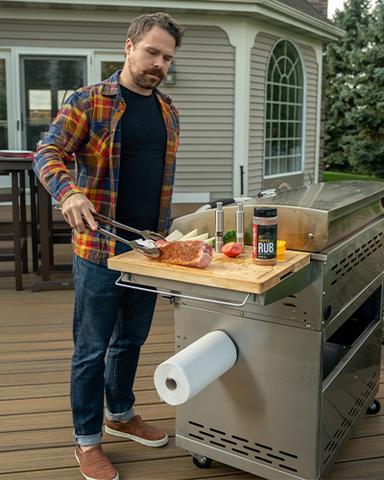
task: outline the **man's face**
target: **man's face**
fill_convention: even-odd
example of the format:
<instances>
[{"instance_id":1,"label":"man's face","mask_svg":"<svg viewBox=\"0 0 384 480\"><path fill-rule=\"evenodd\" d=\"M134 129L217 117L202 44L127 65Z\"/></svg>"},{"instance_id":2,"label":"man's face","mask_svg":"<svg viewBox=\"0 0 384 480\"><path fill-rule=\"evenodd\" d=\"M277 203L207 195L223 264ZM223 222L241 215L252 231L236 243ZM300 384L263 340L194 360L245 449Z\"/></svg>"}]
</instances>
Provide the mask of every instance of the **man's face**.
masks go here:
<instances>
[{"instance_id":1,"label":"man's face","mask_svg":"<svg viewBox=\"0 0 384 480\"><path fill-rule=\"evenodd\" d=\"M165 30L155 25L152 29L145 33L139 41L133 44L131 40L127 39L125 46L126 59L125 64L132 81L141 89L148 90L152 90L160 84L167 72L172 61L176 47L175 39Z\"/></svg>"}]
</instances>

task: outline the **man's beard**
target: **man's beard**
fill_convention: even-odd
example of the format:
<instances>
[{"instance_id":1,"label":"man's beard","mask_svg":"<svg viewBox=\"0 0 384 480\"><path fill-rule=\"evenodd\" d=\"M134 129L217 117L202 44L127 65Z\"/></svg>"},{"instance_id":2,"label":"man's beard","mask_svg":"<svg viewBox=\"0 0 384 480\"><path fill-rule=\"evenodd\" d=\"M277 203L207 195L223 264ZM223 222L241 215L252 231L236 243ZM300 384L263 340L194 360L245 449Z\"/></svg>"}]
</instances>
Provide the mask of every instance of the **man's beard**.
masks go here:
<instances>
[{"instance_id":1,"label":"man's beard","mask_svg":"<svg viewBox=\"0 0 384 480\"><path fill-rule=\"evenodd\" d=\"M135 83L140 87L147 90L152 90L158 86L161 82L164 76L162 71L158 69L149 69L140 72L129 66L131 76ZM152 79L148 78L149 74L156 76L157 78L156 80L152 78Z\"/></svg>"}]
</instances>

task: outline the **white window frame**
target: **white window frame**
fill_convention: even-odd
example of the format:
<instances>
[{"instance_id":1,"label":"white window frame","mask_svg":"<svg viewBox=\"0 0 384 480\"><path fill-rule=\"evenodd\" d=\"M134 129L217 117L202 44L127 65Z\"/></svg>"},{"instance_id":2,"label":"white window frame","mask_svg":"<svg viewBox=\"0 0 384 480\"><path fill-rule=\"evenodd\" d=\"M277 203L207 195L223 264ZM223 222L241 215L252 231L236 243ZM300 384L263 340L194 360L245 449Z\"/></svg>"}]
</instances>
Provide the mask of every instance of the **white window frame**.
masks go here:
<instances>
[{"instance_id":1,"label":"white window frame","mask_svg":"<svg viewBox=\"0 0 384 480\"><path fill-rule=\"evenodd\" d=\"M16 147L15 125L16 123L15 119L14 100L16 96L16 91L15 91L12 73L12 54L11 49L0 49L0 59L5 60L6 84L6 97L8 132L8 149L15 149Z\"/></svg>"},{"instance_id":2,"label":"white window frame","mask_svg":"<svg viewBox=\"0 0 384 480\"><path fill-rule=\"evenodd\" d=\"M11 49L6 49L0 48L0 59L5 61L5 69L6 91L6 97L7 119L8 126L7 130L8 142L8 149L15 149L15 129L16 131L15 124L14 110L13 106L15 95L14 85L12 79L12 74ZM11 183L9 177L5 176L0 176L0 187L10 188ZM11 205L8 202L7 205Z\"/></svg>"},{"instance_id":3,"label":"white window frame","mask_svg":"<svg viewBox=\"0 0 384 480\"><path fill-rule=\"evenodd\" d=\"M12 60L14 84L15 100L13 107L15 122L15 148L20 149L22 148L22 133L20 128L17 128L17 122L21 121L22 104L21 93L21 57L31 55L52 57L57 56L61 56L86 57L86 83L88 83L92 77L92 73L91 71L93 51L88 49L74 49L62 48L64 49L52 48L26 47L16 47L12 49Z\"/></svg>"},{"instance_id":4,"label":"white window frame","mask_svg":"<svg viewBox=\"0 0 384 480\"><path fill-rule=\"evenodd\" d=\"M300 50L295 41L289 38L279 38L275 43L271 49L267 63L265 83L264 114L264 128L263 151L263 178L268 179L287 177L294 176L304 173L305 153L305 147L306 143L305 138L305 131L307 103L307 83L305 63ZM267 137L267 119L266 115L267 111L267 94L268 96L267 82L269 70L273 54L276 48L281 42L290 42L295 49L298 55L301 64L303 76L303 86L302 109L302 123L301 146L301 168L292 172L284 172L266 175L265 164L266 154L265 149Z\"/></svg>"},{"instance_id":5,"label":"white window frame","mask_svg":"<svg viewBox=\"0 0 384 480\"><path fill-rule=\"evenodd\" d=\"M123 66L124 58L124 54L122 51L118 52L115 50L95 50L93 53L92 77L92 82L98 82L104 80L104 78L101 78L101 63L104 61L108 62L109 61L113 62L116 61L120 61Z\"/></svg>"}]
</instances>

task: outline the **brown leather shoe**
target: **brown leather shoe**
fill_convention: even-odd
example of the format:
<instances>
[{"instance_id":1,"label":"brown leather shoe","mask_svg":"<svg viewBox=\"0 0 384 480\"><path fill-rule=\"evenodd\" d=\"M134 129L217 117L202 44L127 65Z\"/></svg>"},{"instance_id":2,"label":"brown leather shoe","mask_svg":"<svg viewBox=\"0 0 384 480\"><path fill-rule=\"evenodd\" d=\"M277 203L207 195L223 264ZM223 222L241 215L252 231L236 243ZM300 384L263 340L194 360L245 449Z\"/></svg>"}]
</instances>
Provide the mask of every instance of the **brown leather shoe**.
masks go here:
<instances>
[{"instance_id":1,"label":"brown leather shoe","mask_svg":"<svg viewBox=\"0 0 384 480\"><path fill-rule=\"evenodd\" d=\"M80 472L86 480L119 480L119 474L113 466L108 458L103 451L101 445L97 445L85 451L83 451L79 445L76 445L75 456L80 466Z\"/></svg>"},{"instance_id":2,"label":"brown leather shoe","mask_svg":"<svg viewBox=\"0 0 384 480\"><path fill-rule=\"evenodd\" d=\"M147 446L156 447L161 447L168 443L168 437L167 433L162 431L156 427L145 423L139 415L137 415L127 422L122 422L106 420L105 425L105 429L106 433L117 436L130 439Z\"/></svg>"}]
</instances>

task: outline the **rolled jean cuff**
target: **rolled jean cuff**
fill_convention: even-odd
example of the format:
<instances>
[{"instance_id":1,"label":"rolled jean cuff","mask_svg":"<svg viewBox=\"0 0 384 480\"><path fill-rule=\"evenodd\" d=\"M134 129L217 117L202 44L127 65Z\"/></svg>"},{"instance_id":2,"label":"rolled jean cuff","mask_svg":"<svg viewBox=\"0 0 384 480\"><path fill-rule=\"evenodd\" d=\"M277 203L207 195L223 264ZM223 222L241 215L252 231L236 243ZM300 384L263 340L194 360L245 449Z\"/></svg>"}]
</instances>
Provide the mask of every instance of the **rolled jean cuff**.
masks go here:
<instances>
[{"instance_id":1,"label":"rolled jean cuff","mask_svg":"<svg viewBox=\"0 0 384 480\"><path fill-rule=\"evenodd\" d=\"M99 432L101 433L90 435L78 435L74 434L74 439L76 443L82 446L86 446L97 445L101 444L102 436L102 432Z\"/></svg>"},{"instance_id":2,"label":"rolled jean cuff","mask_svg":"<svg viewBox=\"0 0 384 480\"><path fill-rule=\"evenodd\" d=\"M125 411L127 412L112 414L107 408L106 411L106 418L110 421L128 421L135 416L135 413L133 408L129 409L131 410Z\"/></svg>"}]
</instances>

